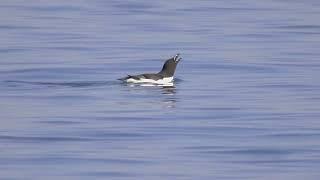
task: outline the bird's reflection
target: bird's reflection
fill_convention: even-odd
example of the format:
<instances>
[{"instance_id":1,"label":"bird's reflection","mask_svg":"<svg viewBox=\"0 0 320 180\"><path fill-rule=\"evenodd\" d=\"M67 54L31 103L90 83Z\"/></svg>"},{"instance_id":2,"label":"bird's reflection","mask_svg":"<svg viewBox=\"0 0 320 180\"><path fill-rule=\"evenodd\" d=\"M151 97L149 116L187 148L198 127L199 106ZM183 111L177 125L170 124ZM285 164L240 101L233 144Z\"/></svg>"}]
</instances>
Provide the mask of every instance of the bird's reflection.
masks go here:
<instances>
[{"instance_id":1,"label":"bird's reflection","mask_svg":"<svg viewBox=\"0 0 320 180\"><path fill-rule=\"evenodd\" d=\"M168 87L162 87L162 94L166 96L164 97L162 102L165 106L167 108L174 108L176 107L177 97L175 95L177 92L177 88L176 90L175 86L172 86Z\"/></svg>"},{"instance_id":2,"label":"bird's reflection","mask_svg":"<svg viewBox=\"0 0 320 180\"><path fill-rule=\"evenodd\" d=\"M175 86L170 86L166 87L162 87L162 92L163 94L172 95L176 94L176 90Z\"/></svg>"},{"instance_id":3,"label":"bird's reflection","mask_svg":"<svg viewBox=\"0 0 320 180\"><path fill-rule=\"evenodd\" d=\"M152 101L152 104L160 105L164 108L175 108L178 101L178 99L176 95L177 93L177 89L174 85L170 86L142 86L138 84L124 84L129 92L134 92L134 94L139 96L140 98L138 99L146 99L148 102Z\"/></svg>"}]
</instances>

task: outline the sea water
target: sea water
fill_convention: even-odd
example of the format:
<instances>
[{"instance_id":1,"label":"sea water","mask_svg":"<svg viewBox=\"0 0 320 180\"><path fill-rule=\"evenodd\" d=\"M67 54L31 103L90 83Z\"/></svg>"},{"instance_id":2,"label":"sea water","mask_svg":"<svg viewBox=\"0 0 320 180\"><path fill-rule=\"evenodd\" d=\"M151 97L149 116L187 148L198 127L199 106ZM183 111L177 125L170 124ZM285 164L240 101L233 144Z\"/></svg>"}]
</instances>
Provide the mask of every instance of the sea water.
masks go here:
<instances>
[{"instance_id":1,"label":"sea water","mask_svg":"<svg viewBox=\"0 0 320 180\"><path fill-rule=\"evenodd\" d=\"M320 2L316 0L298 1L277 0L267 1L246 0L210 1L149 1L145 0L137 1L61 1L29 1L5 0L0 3L0 179L178 179L246 179L320 179L320 173L320 20ZM116 80L129 74L159 72L165 60L180 52L182 59L178 66L173 87L151 87L126 85Z\"/></svg>"}]
</instances>

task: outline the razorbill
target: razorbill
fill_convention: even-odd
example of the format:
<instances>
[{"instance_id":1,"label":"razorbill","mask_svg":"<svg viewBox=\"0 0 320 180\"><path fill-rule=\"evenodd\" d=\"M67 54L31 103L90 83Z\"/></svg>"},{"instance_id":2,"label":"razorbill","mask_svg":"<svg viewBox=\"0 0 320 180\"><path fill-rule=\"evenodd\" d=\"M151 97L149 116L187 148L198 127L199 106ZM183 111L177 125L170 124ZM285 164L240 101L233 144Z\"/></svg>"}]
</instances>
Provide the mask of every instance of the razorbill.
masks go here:
<instances>
[{"instance_id":1,"label":"razorbill","mask_svg":"<svg viewBox=\"0 0 320 180\"><path fill-rule=\"evenodd\" d=\"M174 75L177 64L179 63L182 58L179 57L179 54L176 54L175 56L169 59L165 62L161 71L157 73L148 73L136 75L126 75L128 76L120 79L118 80L120 80L127 83L134 83L153 84L160 85L171 84L173 83Z\"/></svg>"}]
</instances>

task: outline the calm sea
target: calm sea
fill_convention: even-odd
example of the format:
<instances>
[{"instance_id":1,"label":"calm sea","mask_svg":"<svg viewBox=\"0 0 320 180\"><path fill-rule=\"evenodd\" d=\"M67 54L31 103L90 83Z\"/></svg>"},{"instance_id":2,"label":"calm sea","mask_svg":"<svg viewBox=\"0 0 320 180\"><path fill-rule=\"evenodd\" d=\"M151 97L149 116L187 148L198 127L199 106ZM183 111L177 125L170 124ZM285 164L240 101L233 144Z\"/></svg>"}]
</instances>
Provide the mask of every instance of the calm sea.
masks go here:
<instances>
[{"instance_id":1,"label":"calm sea","mask_svg":"<svg viewBox=\"0 0 320 180\"><path fill-rule=\"evenodd\" d=\"M0 2L0 180L45 179L51 180L62 179L205 179L240 179L319 180L320 174L320 0L274 0L182 1L174 0L154 1L140 0L109 1L95 0L91 1L35 0L24 1L6 0ZM177 69L175 86L170 88L129 86L121 83L116 79L129 74L160 71L164 60L180 52L182 59Z\"/></svg>"}]
</instances>

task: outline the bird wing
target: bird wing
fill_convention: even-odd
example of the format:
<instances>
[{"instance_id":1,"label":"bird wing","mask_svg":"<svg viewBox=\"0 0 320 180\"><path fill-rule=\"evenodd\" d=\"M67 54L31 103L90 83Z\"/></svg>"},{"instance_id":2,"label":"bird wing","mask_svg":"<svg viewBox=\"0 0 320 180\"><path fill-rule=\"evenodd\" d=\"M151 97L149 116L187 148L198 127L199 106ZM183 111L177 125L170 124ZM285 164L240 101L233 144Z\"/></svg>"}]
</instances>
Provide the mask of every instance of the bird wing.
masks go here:
<instances>
[{"instance_id":1,"label":"bird wing","mask_svg":"<svg viewBox=\"0 0 320 180\"><path fill-rule=\"evenodd\" d=\"M157 81L158 80L164 78L164 76L159 74L142 74L143 77L147 79L153 79Z\"/></svg>"},{"instance_id":2,"label":"bird wing","mask_svg":"<svg viewBox=\"0 0 320 180\"><path fill-rule=\"evenodd\" d=\"M164 78L164 76L159 74L153 74L149 73L151 74L147 74L133 75L127 75L126 77L118 79L119 80L124 81L131 78L136 80L145 79L151 79L158 80Z\"/></svg>"}]
</instances>

